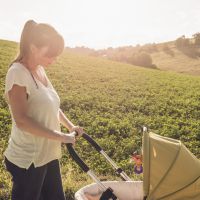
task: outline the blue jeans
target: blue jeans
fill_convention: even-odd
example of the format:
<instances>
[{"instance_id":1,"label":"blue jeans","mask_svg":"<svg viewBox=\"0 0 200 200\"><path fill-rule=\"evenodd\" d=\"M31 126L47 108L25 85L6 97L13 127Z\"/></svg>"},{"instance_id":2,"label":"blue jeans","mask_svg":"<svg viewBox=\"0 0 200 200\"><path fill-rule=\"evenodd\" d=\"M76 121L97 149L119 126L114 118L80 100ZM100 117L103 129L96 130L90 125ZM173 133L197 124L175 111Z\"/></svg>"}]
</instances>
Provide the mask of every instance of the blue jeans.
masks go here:
<instances>
[{"instance_id":1,"label":"blue jeans","mask_svg":"<svg viewBox=\"0 0 200 200\"><path fill-rule=\"evenodd\" d=\"M54 160L50 162L43 166L35 168L33 164L27 169L23 168L21 168L15 165L6 158L5 159L5 164L8 171L9 171L12 176L13 187L12 188L12 200L65 200L60 172L59 162L58 160Z\"/></svg>"}]
</instances>

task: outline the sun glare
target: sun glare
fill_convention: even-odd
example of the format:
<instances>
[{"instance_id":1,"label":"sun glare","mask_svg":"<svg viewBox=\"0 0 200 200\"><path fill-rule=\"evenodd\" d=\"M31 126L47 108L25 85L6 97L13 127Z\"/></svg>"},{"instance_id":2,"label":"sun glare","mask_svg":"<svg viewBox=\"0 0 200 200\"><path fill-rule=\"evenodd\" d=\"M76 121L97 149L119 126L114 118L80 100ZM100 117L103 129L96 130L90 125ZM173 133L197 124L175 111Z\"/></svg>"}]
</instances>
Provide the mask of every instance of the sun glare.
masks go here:
<instances>
[{"instance_id":1,"label":"sun glare","mask_svg":"<svg viewBox=\"0 0 200 200\"><path fill-rule=\"evenodd\" d=\"M199 31L200 23L199 11L200 7L200 3L194 0L188 1L184 1L180 4L178 0L161 1L157 0L143 0L139 1L133 0L100 0L102 1L94 0L71 0L67 1L63 0L56 1L36 0L34 2L22 0L16 1L7 0L1 4L0 21L1 28L0 37L2 38L19 41L20 33L25 22L29 19L33 19L39 22L44 22L49 23L56 27L61 32L65 39L67 44L72 47L77 46L86 46L92 48L102 48L110 46L115 46L132 45L166 41L173 40L182 35L193 34ZM7 13L8 9L10 14Z\"/></svg>"}]
</instances>

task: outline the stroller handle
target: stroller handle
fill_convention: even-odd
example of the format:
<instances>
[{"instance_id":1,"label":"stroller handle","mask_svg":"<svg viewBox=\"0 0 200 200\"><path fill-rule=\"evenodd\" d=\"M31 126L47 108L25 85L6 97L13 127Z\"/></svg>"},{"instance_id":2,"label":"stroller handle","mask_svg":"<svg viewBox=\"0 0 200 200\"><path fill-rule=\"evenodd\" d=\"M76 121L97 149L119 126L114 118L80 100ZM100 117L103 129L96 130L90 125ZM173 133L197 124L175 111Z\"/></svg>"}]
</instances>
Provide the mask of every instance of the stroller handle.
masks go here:
<instances>
[{"instance_id":1,"label":"stroller handle","mask_svg":"<svg viewBox=\"0 0 200 200\"><path fill-rule=\"evenodd\" d=\"M131 181L130 177L120 168L115 164L112 160L103 150L88 134L84 133L83 132L82 137L90 143L99 153L103 155L106 159L113 167L116 171L117 174L121 176L124 181ZM69 152L69 153L74 160L80 167L83 171L87 173L89 171L90 171L89 167L84 162L78 155L74 149L72 145L73 144L66 144L67 148ZM77 135L76 131L75 133L74 131L75 136Z\"/></svg>"},{"instance_id":2,"label":"stroller handle","mask_svg":"<svg viewBox=\"0 0 200 200\"><path fill-rule=\"evenodd\" d=\"M69 153L71 156L73 158L83 171L87 173L90 169L89 168L86 164L79 156L74 149L71 143L67 143L66 145ZM99 152L103 151L102 150L102 149L88 134L84 133L83 132L82 137L86 140ZM77 133L75 132L71 133L74 134L76 137L77 135Z\"/></svg>"},{"instance_id":3,"label":"stroller handle","mask_svg":"<svg viewBox=\"0 0 200 200\"><path fill-rule=\"evenodd\" d=\"M100 198L101 199L106 200L110 199L115 200L119 200L111 188L107 188L96 176L92 170L90 170L88 166L84 162L78 155L74 149L72 144L71 143L67 143L66 145L69 153L74 160L84 172L86 172L99 186L102 190L103 192ZM99 153L102 153L103 151L101 147L87 134L85 133L83 133L82 137L88 141ZM73 132L74 135L77 136L77 133L75 132Z\"/></svg>"},{"instance_id":4,"label":"stroller handle","mask_svg":"<svg viewBox=\"0 0 200 200\"><path fill-rule=\"evenodd\" d=\"M92 139L88 134L84 133L83 133L82 137L86 140L99 152L103 151L102 150L102 148L95 142L96 141Z\"/></svg>"},{"instance_id":5,"label":"stroller handle","mask_svg":"<svg viewBox=\"0 0 200 200\"><path fill-rule=\"evenodd\" d=\"M73 159L73 160L77 161L76 162L80 167L83 171L87 173L90 169L89 168L86 164L78 155L74 149L71 143L67 143L66 145L69 153Z\"/></svg>"}]
</instances>

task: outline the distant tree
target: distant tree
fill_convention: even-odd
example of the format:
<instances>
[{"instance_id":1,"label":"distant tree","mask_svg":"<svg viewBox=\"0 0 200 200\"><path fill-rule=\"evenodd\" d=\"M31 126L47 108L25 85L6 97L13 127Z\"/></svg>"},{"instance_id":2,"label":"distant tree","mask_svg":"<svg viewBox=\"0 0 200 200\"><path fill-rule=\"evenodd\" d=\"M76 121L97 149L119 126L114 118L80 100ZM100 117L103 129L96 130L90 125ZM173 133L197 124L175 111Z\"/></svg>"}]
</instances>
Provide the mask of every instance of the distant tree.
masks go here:
<instances>
[{"instance_id":1,"label":"distant tree","mask_svg":"<svg viewBox=\"0 0 200 200\"><path fill-rule=\"evenodd\" d=\"M113 47L108 47L107 50L113 50Z\"/></svg>"},{"instance_id":2,"label":"distant tree","mask_svg":"<svg viewBox=\"0 0 200 200\"><path fill-rule=\"evenodd\" d=\"M152 59L150 55L144 52L140 52L142 53L136 54L135 59L136 63L139 65L147 67L152 65Z\"/></svg>"},{"instance_id":3,"label":"distant tree","mask_svg":"<svg viewBox=\"0 0 200 200\"><path fill-rule=\"evenodd\" d=\"M145 67L152 68L156 68L155 65L153 65L151 56L149 56L151 55L145 52L141 52L139 53L133 54L132 57L129 58L129 62L132 64Z\"/></svg>"},{"instance_id":4,"label":"distant tree","mask_svg":"<svg viewBox=\"0 0 200 200\"><path fill-rule=\"evenodd\" d=\"M175 43L177 48L183 53L188 56L192 58L197 58L199 56L199 52L197 51L196 44L195 45L196 41L193 45L190 41L190 39L186 38L184 37L186 36L181 36L183 37L178 38ZM197 39L199 38L199 34L194 35L195 38Z\"/></svg>"},{"instance_id":5,"label":"distant tree","mask_svg":"<svg viewBox=\"0 0 200 200\"><path fill-rule=\"evenodd\" d=\"M187 37L186 39L184 35L182 36L177 39L176 39L175 43L178 49L179 47L180 49L186 47L190 46L190 41Z\"/></svg>"},{"instance_id":6,"label":"distant tree","mask_svg":"<svg viewBox=\"0 0 200 200\"><path fill-rule=\"evenodd\" d=\"M194 40L194 44L197 46L200 46L200 33L195 33L193 36Z\"/></svg>"}]
</instances>

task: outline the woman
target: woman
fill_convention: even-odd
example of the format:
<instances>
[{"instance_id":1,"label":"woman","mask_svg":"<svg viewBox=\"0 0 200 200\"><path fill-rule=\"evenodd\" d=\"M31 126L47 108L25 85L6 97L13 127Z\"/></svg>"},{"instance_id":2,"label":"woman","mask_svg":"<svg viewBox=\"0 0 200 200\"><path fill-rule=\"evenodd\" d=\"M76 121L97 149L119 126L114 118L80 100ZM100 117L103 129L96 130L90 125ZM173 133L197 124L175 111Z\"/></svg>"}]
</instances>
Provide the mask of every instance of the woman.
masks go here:
<instances>
[{"instance_id":1,"label":"woman","mask_svg":"<svg viewBox=\"0 0 200 200\"><path fill-rule=\"evenodd\" d=\"M75 138L73 134L65 134L60 131L60 123L66 127L71 132L76 131L80 136L83 132L82 128L74 125L64 114L60 108L60 101L59 97L48 78L45 72L44 68L51 64L55 60L57 56L61 54L64 48L64 41L61 35L51 26L47 24L39 23L29 20L25 25L22 32L20 42L20 51L18 57L14 60L9 69L6 76L5 92L5 96L8 103L12 118L12 130L8 146L4 154L6 167L11 174L13 183L12 192L12 200L65 200L62 184L58 159L61 158L61 143L75 143Z\"/></svg>"}]
</instances>

